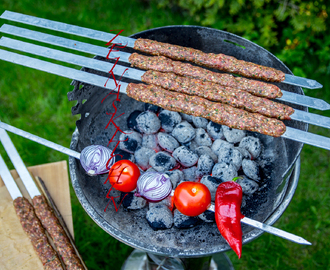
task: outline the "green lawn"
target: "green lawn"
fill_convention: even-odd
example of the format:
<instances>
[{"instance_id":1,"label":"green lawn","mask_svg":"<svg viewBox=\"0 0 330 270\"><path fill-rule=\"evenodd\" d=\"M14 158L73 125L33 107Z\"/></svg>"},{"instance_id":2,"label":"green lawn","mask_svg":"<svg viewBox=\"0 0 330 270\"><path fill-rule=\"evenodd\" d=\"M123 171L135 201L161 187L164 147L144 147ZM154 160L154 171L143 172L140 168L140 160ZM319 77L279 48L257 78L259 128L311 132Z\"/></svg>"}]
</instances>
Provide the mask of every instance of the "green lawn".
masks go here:
<instances>
[{"instance_id":1,"label":"green lawn","mask_svg":"<svg viewBox=\"0 0 330 270\"><path fill-rule=\"evenodd\" d=\"M282 217L275 225L280 228L299 235L312 242L312 246L304 247L265 233L259 238L243 247L243 256L239 261L233 252L227 252L236 269L330 269L330 246L329 242L330 234L330 204L329 187L330 171L329 167L330 159L330 152L309 146L304 146L301 156L301 175L298 187L292 202ZM71 108L76 103L67 101L67 93L74 88L70 85L71 80L62 78L39 71L0 61L0 120L65 146L69 146L78 116L71 116ZM157 6L146 1L131 0L127 1L63 1L35 1L25 0L15 1L3 0L0 5L0 11L9 10L95 29L107 32L112 29L125 29L123 34L127 36L136 32L156 27L170 25L193 24L192 19L172 10L158 10ZM107 234L92 221L80 205L72 189L71 191L72 205L73 209L76 243L89 269L119 269L132 249L116 240ZM26 164L34 165L62 160L68 160L68 157L22 138L12 135L13 140ZM308 95L324 99L330 103L330 85L327 77L316 73L307 75L325 85L323 89L306 91ZM330 137L329 131L321 128L311 127L310 131ZM9 160L1 146L0 151L9 165ZM323 115L330 116L329 112L322 112ZM1 24L7 22L2 19Z\"/></svg>"}]
</instances>

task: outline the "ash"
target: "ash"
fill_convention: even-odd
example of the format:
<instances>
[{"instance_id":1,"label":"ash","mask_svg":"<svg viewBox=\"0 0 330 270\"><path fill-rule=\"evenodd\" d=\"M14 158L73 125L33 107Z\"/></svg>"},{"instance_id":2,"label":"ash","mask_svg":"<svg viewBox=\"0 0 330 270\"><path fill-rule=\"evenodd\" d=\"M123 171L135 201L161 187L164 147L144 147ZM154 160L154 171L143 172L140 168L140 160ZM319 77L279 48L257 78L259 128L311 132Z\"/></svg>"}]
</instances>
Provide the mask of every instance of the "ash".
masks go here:
<instances>
[{"instance_id":1,"label":"ash","mask_svg":"<svg viewBox=\"0 0 330 270\"><path fill-rule=\"evenodd\" d=\"M146 171L152 171L163 172L169 175L174 190L182 181L189 181L200 182L206 185L210 191L213 202L218 185L225 181L231 181L234 177L241 176L238 182L242 187L243 193L243 201L242 208L256 196L265 187L261 173L260 165L264 164L262 157L263 146L259 138L250 133L220 125L202 118L169 111L146 105L144 111L133 111L127 120L127 126L131 129L120 136L123 141L119 145L120 151L125 151L134 156L135 162L139 167L142 173ZM147 223L154 231L165 230L172 228L186 229L194 227L204 223L214 223L214 213L205 213L197 217L187 217L174 208L172 212L166 203L150 204L146 216Z\"/></svg>"}]
</instances>

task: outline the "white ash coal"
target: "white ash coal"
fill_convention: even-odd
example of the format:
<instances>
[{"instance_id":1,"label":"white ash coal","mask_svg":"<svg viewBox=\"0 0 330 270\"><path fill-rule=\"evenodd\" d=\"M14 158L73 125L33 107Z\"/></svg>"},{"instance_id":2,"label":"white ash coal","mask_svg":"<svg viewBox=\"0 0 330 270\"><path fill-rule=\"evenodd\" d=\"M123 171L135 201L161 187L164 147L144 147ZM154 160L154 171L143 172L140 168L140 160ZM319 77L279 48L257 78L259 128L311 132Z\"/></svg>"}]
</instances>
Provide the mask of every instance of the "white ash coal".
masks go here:
<instances>
[{"instance_id":1,"label":"white ash coal","mask_svg":"<svg viewBox=\"0 0 330 270\"><path fill-rule=\"evenodd\" d=\"M260 172L260 164L263 146L259 138L252 136L245 131L234 129L214 123L205 119L162 109L154 105L145 104L145 110L135 110L127 118L127 129L119 137L120 142L118 151L126 152L125 156L136 163L139 167L142 173L152 171L166 173L170 178L174 190L181 181L200 181L208 187L211 193L212 200L214 203L216 190L219 184L225 181L231 181L234 177L241 176L238 182L243 188L243 209L248 198L252 198L254 193L258 191L263 182ZM178 210L170 211L168 205L168 199L158 203L149 203L146 219L149 225L155 230L162 230L174 227L184 229L191 228L203 222L214 222L214 213L208 211L198 217L191 218L183 215ZM148 205L133 197L133 192L123 200L123 205L126 210L140 209Z\"/></svg>"}]
</instances>

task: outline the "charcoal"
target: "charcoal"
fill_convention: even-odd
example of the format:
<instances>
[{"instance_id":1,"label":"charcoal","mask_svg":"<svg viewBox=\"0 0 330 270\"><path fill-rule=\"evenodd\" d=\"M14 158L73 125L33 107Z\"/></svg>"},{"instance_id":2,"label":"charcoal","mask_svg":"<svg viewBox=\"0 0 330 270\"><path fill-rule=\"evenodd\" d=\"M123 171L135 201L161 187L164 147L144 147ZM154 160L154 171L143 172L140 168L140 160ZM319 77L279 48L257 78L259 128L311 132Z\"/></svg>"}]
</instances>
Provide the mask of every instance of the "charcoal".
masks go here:
<instances>
[{"instance_id":1,"label":"charcoal","mask_svg":"<svg viewBox=\"0 0 330 270\"><path fill-rule=\"evenodd\" d=\"M218 158L216 154L212 151L210 147L204 146L200 146L196 148L195 147L194 151L199 157L204 154L206 154L210 156L216 164L218 159Z\"/></svg>"},{"instance_id":2,"label":"charcoal","mask_svg":"<svg viewBox=\"0 0 330 270\"><path fill-rule=\"evenodd\" d=\"M119 144L119 148L130 153L134 153L136 151L137 147L141 145L142 139L142 135L139 133L135 131L129 130L127 130L123 132L125 133L121 133L119 137L120 142Z\"/></svg>"},{"instance_id":3,"label":"charcoal","mask_svg":"<svg viewBox=\"0 0 330 270\"><path fill-rule=\"evenodd\" d=\"M195 140L192 140L186 143L181 143L183 147L184 146L185 146L190 150L194 151L198 146L199 148L199 146Z\"/></svg>"},{"instance_id":4,"label":"charcoal","mask_svg":"<svg viewBox=\"0 0 330 270\"><path fill-rule=\"evenodd\" d=\"M250 136L247 136L242 139L239 145L239 147L245 148L245 149L249 151L253 158L254 159L255 159L260 155L262 147L259 138L254 137Z\"/></svg>"},{"instance_id":5,"label":"charcoal","mask_svg":"<svg viewBox=\"0 0 330 270\"><path fill-rule=\"evenodd\" d=\"M121 195L120 200L125 210L136 210L141 209L145 207L147 203L142 197L136 197L133 192L126 193L122 192Z\"/></svg>"},{"instance_id":6,"label":"charcoal","mask_svg":"<svg viewBox=\"0 0 330 270\"><path fill-rule=\"evenodd\" d=\"M146 102L144 107L145 111L149 111L154 113L157 114L160 110L161 108L159 106L147 103Z\"/></svg>"},{"instance_id":7,"label":"charcoal","mask_svg":"<svg viewBox=\"0 0 330 270\"><path fill-rule=\"evenodd\" d=\"M210 223L215 222L215 212L208 210L206 210L206 211L199 215L198 217L205 222Z\"/></svg>"},{"instance_id":8,"label":"charcoal","mask_svg":"<svg viewBox=\"0 0 330 270\"><path fill-rule=\"evenodd\" d=\"M193 166L182 170L184 176L184 180L189 181L193 181L193 183L196 179L197 181L196 175L197 167L195 166Z\"/></svg>"},{"instance_id":9,"label":"charcoal","mask_svg":"<svg viewBox=\"0 0 330 270\"><path fill-rule=\"evenodd\" d=\"M196 128L202 128L206 129L207 126L209 121L207 119L200 117L194 117L193 115L192 120L192 121Z\"/></svg>"},{"instance_id":10,"label":"charcoal","mask_svg":"<svg viewBox=\"0 0 330 270\"><path fill-rule=\"evenodd\" d=\"M233 149L234 145L226 141L221 139L218 139L214 141L211 147L212 151L218 156L220 154L221 150L221 148L226 147L232 147Z\"/></svg>"},{"instance_id":11,"label":"charcoal","mask_svg":"<svg viewBox=\"0 0 330 270\"><path fill-rule=\"evenodd\" d=\"M149 168L144 172L157 172L153 167L149 167L151 168ZM150 160L150 159L149 158L149 160Z\"/></svg>"},{"instance_id":12,"label":"charcoal","mask_svg":"<svg viewBox=\"0 0 330 270\"><path fill-rule=\"evenodd\" d=\"M159 145L158 144L157 135L155 134L143 134L142 139L141 145L144 147L146 147L155 150L156 152L160 151Z\"/></svg>"},{"instance_id":13,"label":"charcoal","mask_svg":"<svg viewBox=\"0 0 330 270\"><path fill-rule=\"evenodd\" d=\"M152 229L156 231L158 230L162 230L171 228L173 226L174 220L172 213L166 205L159 205L152 207L147 211L146 218L148 223Z\"/></svg>"},{"instance_id":14,"label":"charcoal","mask_svg":"<svg viewBox=\"0 0 330 270\"><path fill-rule=\"evenodd\" d=\"M222 126L219 124L215 123L211 121L208 124L206 129L208 133L213 140L222 139L224 138Z\"/></svg>"},{"instance_id":15,"label":"charcoal","mask_svg":"<svg viewBox=\"0 0 330 270\"><path fill-rule=\"evenodd\" d=\"M261 177L260 176L260 172L258 164L255 161L251 160L244 159L242 163L242 169L244 173L247 177L256 181L260 181Z\"/></svg>"},{"instance_id":16,"label":"charcoal","mask_svg":"<svg viewBox=\"0 0 330 270\"><path fill-rule=\"evenodd\" d=\"M193 152L186 147L185 146L181 146L181 147L176 148L172 154L175 159L182 165L186 167L190 167L196 164L198 160L198 155Z\"/></svg>"},{"instance_id":17,"label":"charcoal","mask_svg":"<svg viewBox=\"0 0 330 270\"><path fill-rule=\"evenodd\" d=\"M165 152L161 151L151 156L149 160L149 164L157 171L160 172L164 172L170 170L175 167L176 163L176 160L169 154Z\"/></svg>"},{"instance_id":18,"label":"charcoal","mask_svg":"<svg viewBox=\"0 0 330 270\"><path fill-rule=\"evenodd\" d=\"M180 113L180 114L182 118L182 120L184 120L188 122L192 122L193 117L194 116L190 115L184 113Z\"/></svg>"},{"instance_id":19,"label":"charcoal","mask_svg":"<svg viewBox=\"0 0 330 270\"><path fill-rule=\"evenodd\" d=\"M236 178L238 174L235 165L231 164L232 163L228 164L223 162L218 162L220 163L215 164L212 170L212 176L219 178L224 181L231 181L235 176Z\"/></svg>"},{"instance_id":20,"label":"charcoal","mask_svg":"<svg viewBox=\"0 0 330 270\"><path fill-rule=\"evenodd\" d=\"M177 139L180 143L186 143L194 139L195 135L195 130L187 121L183 121L174 128L172 132L172 136Z\"/></svg>"},{"instance_id":21,"label":"charcoal","mask_svg":"<svg viewBox=\"0 0 330 270\"><path fill-rule=\"evenodd\" d=\"M204 154L200 156L197 163L196 177L199 178L204 177L202 176L207 175L211 174L212 170L213 167L215 163L212 158L208 155L206 154Z\"/></svg>"},{"instance_id":22,"label":"charcoal","mask_svg":"<svg viewBox=\"0 0 330 270\"><path fill-rule=\"evenodd\" d=\"M252 159L252 156L248 150L242 147L235 147L235 149L237 149L242 155L243 159Z\"/></svg>"},{"instance_id":23,"label":"charcoal","mask_svg":"<svg viewBox=\"0 0 330 270\"><path fill-rule=\"evenodd\" d=\"M174 170L170 171L166 171L165 174L166 174L170 177L172 184L173 189L175 189L177 187L178 183L184 179L184 175L182 171L178 170Z\"/></svg>"},{"instance_id":24,"label":"charcoal","mask_svg":"<svg viewBox=\"0 0 330 270\"><path fill-rule=\"evenodd\" d=\"M159 146L166 151L172 153L179 145L178 141L172 136L168 134L163 132L159 132L157 135L157 138Z\"/></svg>"},{"instance_id":25,"label":"charcoal","mask_svg":"<svg viewBox=\"0 0 330 270\"><path fill-rule=\"evenodd\" d=\"M164 111L161 111L158 117L159 117L161 124L162 129L163 129L167 132L172 132L175 126L176 126L183 120L178 112L175 112L166 110L162 110Z\"/></svg>"},{"instance_id":26,"label":"charcoal","mask_svg":"<svg viewBox=\"0 0 330 270\"><path fill-rule=\"evenodd\" d=\"M211 194L211 198L213 202L215 199L216 191L220 183L221 184L223 182L222 180L213 176L208 175L204 175L206 176L203 176L200 182L207 186Z\"/></svg>"},{"instance_id":27,"label":"charcoal","mask_svg":"<svg viewBox=\"0 0 330 270\"><path fill-rule=\"evenodd\" d=\"M236 143L240 142L246 135L246 131L237 129L234 129L226 126L222 126L224 136L228 142L236 144L234 143Z\"/></svg>"},{"instance_id":28,"label":"charcoal","mask_svg":"<svg viewBox=\"0 0 330 270\"><path fill-rule=\"evenodd\" d=\"M212 141L210 137L205 130L206 129L200 128L196 128L198 129L195 129L196 136L195 136L194 140L197 144L199 146L210 146L212 145Z\"/></svg>"},{"instance_id":29,"label":"charcoal","mask_svg":"<svg viewBox=\"0 0 330 270\"><path fill-rule=\"evenodd\" d=\"M243 193L247 195L251 195L258 190L259 186L258 183L253 180L248 178L245 175L237 180L237 183L241 185Z\"/></svg>"},{"instance_id":30,"label":"charcoal","mask_svg":"<svg viewBox=\"0 0 330 270\"><path fill-rule=\"evenodd\" d=\"M243 156L242 155L238 150L232 147L225 146L223 147L222 147L220 152L219 153L218 158L218 162L224 162L228 164L230 163L234 165L236 165L235 166L237 170L241 167L242 163Z\"/></svg>"},{"instance_id":31,"label":"charcoal","mask_svg":"<svg viewBox=\"0 0 330 270\"><path fill-rule=\"evenodd\" d=\"M119 150L118 146L114 152L115 158L115 162L116 162L120 160L129 160L134 163L135 163L135 159L134 155L130 153L120 149Z\"/></svg>"},{"instance_id":32,"label":"charcoal","mask_svg":"<svg viewBox=\"0 0 330 270\"><path fill-rule=\"evenodd\" d=\"M174 226L177 228L182 229L186 229L191 228L201 223L201 220L197 217L193 217L187 216L182 214L179 210L175 209L174 212Z\"/></svg>"},{"instance_id":33,"label":"charcoal","mask_svg":"<svg viewBox=\"0 0 330 270\"><path fill-rule=\"evenodd\" d=\"M138 125L136 121L136 118L143 112L139 110L136 110L132 112L127 119L127 127L132 130L139 132L141 132L141 130L139 130Z\"/></svg>"},{"instance_id":34,"label":"charcoal","mask_svg":"<svg viewBox=\"0 0 330 270\"><path fill-rule=\"evenodd\" d=\"M159 119L155 113L148 111L141 113L136 119L137 124L140 131L145 134L152 134L157 133L161 126L161 123Z\"/></svg>"},{"instance_id":35,"label":"charcoal","mask_svg":"<svg viewBox=\"0 0 330 270\"><path fill-rule=\"evenodd\" d=\"M148 148L144 147L138 147L134 154L136 162L136 163L142 170L146 170L151 167L149 163L149 161L150 157L156 153L153 149Z\"/></svg>"}]
</instances>

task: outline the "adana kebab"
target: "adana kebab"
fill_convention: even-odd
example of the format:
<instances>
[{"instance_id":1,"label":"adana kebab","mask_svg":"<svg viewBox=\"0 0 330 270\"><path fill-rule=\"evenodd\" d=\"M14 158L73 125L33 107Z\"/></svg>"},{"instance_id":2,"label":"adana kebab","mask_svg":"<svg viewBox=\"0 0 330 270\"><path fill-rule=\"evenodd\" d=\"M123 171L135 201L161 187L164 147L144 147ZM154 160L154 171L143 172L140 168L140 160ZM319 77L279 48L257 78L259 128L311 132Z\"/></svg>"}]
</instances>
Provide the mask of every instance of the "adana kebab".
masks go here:
<instances>
[{"instance_id":1,"label":"adana kebab","mask_svg":"<svg viewBox=\"0 0 330 270\"><path fill-rule=\"evenodd\" d=\"M272 84L240 77L236 77L232 75L211 71L207 69L178 61L173 61L173 60L163 56L147 56L136 53L134 53L129 57L129 61L132 67L137 67L141 69L148 70L154 70L162 72L171 72L183 76L187 76L212 82L217 83L223 86L232 87L237 89L246 91L254 95L262 97L273 98L278 98L282 96L282 92L277 86Z\"/></svg>"},{"instance_id":2,"label":"adana kebab","mask_svg":"<svg viewBox=\"0 0 330 270\"><path fill-rule=\"evenodd\" d=\"M31 176L10 138L4 129L0 128L0 140L18 173L32 200L36 216L38 217L42 225L46 229L53 241L55 248L61 257L67 270L83 270L84 266L77 255L68 237L53 211L48 205L45 198L41 194ZM31 223L31 230L35 230L34 223Z\"/></svg>"},{"instance_id":3,"label":"adana kebab","mask_svg":"<svg viewBox=\"0 0 330 270\"><path fill-rule=\"evenodd\" d=\"M57 255L57 254L49 243L44 229L36 215L32 206L26 198L22 197L19 197L14 200L14 205L16 213L25 232L28 236L37 254L43 265L45 270L63 270L62 265Z\"/></svg>"},{"instance_id":4,"label":"adana kebab","mask_svg":"<svg viewBox=\"0 0 330 270\"><path fill-rule=\"evenodd\" d=\"M235 108L225 104L214 102L198 97L169 91L158 86L141 84L130 83L127 87L126 91L128 96L143 102L157 105L168 110L180 112L191 115L206 118L212 121L232 128L252 131L271 136L278 137L285 133L286 127L283 122L274 118L269 118L257 113L250 113L244 110Z\"/></svg>"},{"instance_id":5,"label":"adana kebab","mask_svg":"<svg viewBox=\"0 0 330 270\"><path fill-rule=\"evenodd\" d=\"M49 270L63 270L62 265L56 252L50 244L46 235L44 229L36 215L33 207L28 200L24 198L16 183L11 174L1 155L0 156L0 173L1 177L4 182L13 201L13 206L21 224L24 231L27 235L36 253L40 260L43 265L44 269ZM0 136L5 131L1 129L0 132Z\"/></svg>"},{"instance_id":6,"label":"adana kebab","mask_svg":"<svg viewBox=\"0 0 330 270\"><path fill-rule=\"evenodd\" d=\"M168 57L172 59L192 62L199 65L220 70L223 71L240 75L250 78L254 78L274 82L281 82L285 80L285 73L279 70L269 67L263 66L250 62L239 60L234 57L222 54L206 53L196 49L169 44L147 39L138 38L134 44L134 49L153 55L160 55Z\"/></svg>"},{"instance_id":7,"label":"adana kebab","mask_svg":"<svg viewBox=\"0 0 330 270\"><path fill-rule=\"evenodd\" d=\"M212 101L216 101L230 105L236 108L244 109L250 112L256 112L269 117L286 120L291 120L290 115L294 113L294 109L286 105L264 98L252 95L245 91L237 90L231 87L221 86L218 84L203 80L180 76L173 73L164 73L156 71L147 70L141 78L143 82L163 87L163 88L190 95L202 97Z\"/></svg>"}]
</instances>

